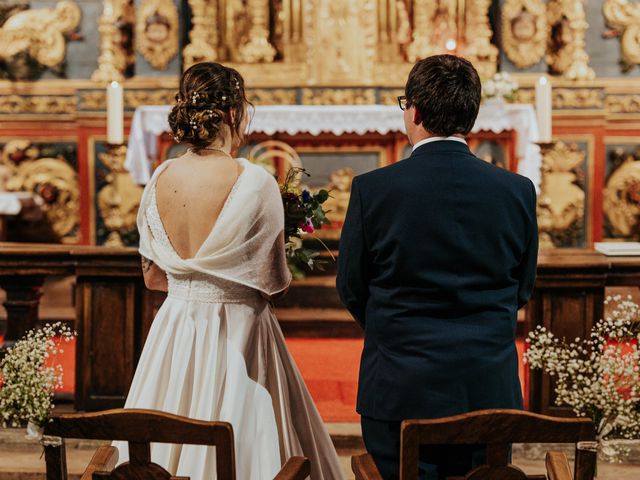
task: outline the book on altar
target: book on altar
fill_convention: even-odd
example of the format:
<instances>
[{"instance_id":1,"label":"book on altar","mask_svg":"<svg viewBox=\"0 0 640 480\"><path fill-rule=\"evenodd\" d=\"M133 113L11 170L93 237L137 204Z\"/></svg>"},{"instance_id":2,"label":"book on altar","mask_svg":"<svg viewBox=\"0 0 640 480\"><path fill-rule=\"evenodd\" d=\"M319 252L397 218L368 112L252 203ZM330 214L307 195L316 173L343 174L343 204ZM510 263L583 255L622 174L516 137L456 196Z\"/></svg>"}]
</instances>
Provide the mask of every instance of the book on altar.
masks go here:
<instances>
[{"instance_id":1,"label":"book on altar","mask_svg":"<svg viewBox=\"0 0 640 480\"><path fill-rule=\"evenodd\" d=\"M640 242L596 242L594 245L595 250L607 256L636 256L640 255Z\"/></svg>"}]
</instances>

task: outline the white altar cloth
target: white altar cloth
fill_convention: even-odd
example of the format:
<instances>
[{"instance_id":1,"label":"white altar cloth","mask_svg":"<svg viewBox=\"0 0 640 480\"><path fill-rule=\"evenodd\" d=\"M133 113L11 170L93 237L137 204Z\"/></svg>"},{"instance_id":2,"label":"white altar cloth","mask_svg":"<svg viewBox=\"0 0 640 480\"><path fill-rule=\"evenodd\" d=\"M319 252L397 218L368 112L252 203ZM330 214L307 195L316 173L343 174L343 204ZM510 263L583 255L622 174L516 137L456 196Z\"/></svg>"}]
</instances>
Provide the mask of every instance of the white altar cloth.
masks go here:
<instances>
[{"instance_id":1,"label":"white altar cloth","mask_svg":"<svg viewBox=\"0 0 640 480\"><path fill-rule=\"evenodd\" d=\"M367 105L323 106L287 105L285 106L258 106L250 125L250 132L258 132L270 135L277 133L286 133L292 135L305 132L314 135L329 133L340 135L347 133L363 134L369 132L384 134L391 132L404 132L403 115L397 106ZM519 159L519 173L531 179L535 185L539 187L541 160L539 148L535 143L540 139L535 111L532 105L524 104L488 104L482 105L472 132L491 131L495 133L513 129L517 131L517 144L516 153ZM168 116L171 106L142 106L137 108L132 119L125 166L137 183L143 185L147 183L151 175L151 166L157 155L157 137L161 134L169 131Z\"/></svg>"}]
</instances>

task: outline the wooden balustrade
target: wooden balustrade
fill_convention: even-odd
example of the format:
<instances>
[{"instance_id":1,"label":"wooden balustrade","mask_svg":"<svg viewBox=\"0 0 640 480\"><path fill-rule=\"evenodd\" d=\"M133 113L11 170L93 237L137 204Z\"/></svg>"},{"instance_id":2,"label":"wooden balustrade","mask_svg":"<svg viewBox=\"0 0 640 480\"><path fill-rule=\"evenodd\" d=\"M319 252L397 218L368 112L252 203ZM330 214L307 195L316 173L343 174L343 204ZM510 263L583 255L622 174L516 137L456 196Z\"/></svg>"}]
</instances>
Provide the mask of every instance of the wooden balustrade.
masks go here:
<instances>
[{"instance_id":1,"label":"wooden balustrade","mask_svg":"<svg viewBox=\"0 0 640 480\"><path fill-rule=\"evenodd\" d=\"M114 248L0 243L0 286L6 293L7 326L4 338L9 344L17 339L27 330L38 324L38 303L44 278L50 275L67 275L75 277L76 286L75 307L76 314L75 327L78 332L75 405L78 410L94 410L122 406L131 381L140 352L156 311L165 295L144 288L138 253L134 248ZM640 257L607 257L590 250L556 250L541 253L535 292L527 308L525 333L541 324L558 335L571 339L586 336L592 325L603 315L603 304L606 286L640 286ZM529 408L537 412L555 415L570 415L569 409L554 406L550 379L538 372L531 372L529 386ZM302 292L294 292L302 302Z\"/></svg>"}]
</instances>

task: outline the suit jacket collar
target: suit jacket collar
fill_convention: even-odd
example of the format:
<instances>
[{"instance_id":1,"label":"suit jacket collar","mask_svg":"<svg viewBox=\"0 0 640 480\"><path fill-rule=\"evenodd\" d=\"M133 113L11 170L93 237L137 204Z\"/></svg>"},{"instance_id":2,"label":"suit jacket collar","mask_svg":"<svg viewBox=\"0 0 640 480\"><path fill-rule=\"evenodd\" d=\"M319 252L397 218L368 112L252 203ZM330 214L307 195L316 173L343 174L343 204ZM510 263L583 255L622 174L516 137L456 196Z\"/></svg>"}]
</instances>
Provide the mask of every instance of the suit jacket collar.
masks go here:
<instances>
[{"instance_id":1,"label":"suit jacket collar","mask_svg":"<svg viewBox=\"0 0 640 480\"><path fill-rule=\"evenodd\" d=\"M471 154L470 150L467 144L461 142L449 140L444 140L440 141L436 141L424 144L415 149L412 153L409 158L412 158L425 155L429 155L441 153L450 153Z\"/></svg>"}]
</instances>

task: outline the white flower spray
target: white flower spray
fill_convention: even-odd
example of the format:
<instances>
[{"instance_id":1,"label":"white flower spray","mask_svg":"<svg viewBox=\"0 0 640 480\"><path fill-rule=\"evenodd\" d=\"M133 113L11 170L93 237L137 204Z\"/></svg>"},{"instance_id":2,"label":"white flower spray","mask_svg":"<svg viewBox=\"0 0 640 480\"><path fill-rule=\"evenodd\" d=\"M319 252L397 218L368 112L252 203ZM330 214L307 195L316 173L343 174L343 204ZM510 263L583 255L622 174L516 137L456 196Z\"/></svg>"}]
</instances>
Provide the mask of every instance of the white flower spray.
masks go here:
<instances>
[{"instance_id":1,"label":"white flower spray","mask_svg":"<svg viewBox=\"0 0 640 480\"><path fill-rule=\"evenodd\" d=\"M541 369L553 377L557 405L569 405L577 416L592 418L596 426L601 456L620 461L626 451L620 446L616 446L607 440L616 439L640 439L640 354L638 348L640 337L640 307L629 297L624 298L618 295L606 299L605 304L614 306L610 315L596 323L587 339L576 338L572 343L559 339L540 325L529 336L524 360L533 369Z\"/></svg>"},{"instance_id":2,"label":"white flower spray","mask_svg":"<svg viewBox=\"0 0 640 480\"><path fill-rule=\"evenodd\" d=\"M482 87L482 96L484 100L493 99L503 99L508 102L512 102L516 100L518 88L519 88L518 82L506 72L497 72L493 77L483 82Z\"/></svg>"},{"instance_id":3,"label":"white flower spray","mask_svg":"<svg viewBox=\"0 0 640 480\"><path fill-rule=\"evenodd\" d=\"M62 386L62 366L54 364L56 355L63 352L63 344L72 340L76 335L65 325L59 322L52 325L48 324L40 328L29 331L25 336L8 349L5 356L0 363L0 426L5 427L20 427L26 423L40 428L48 419L53 408L53 391Z\"/></svg>"}]
</instances>

